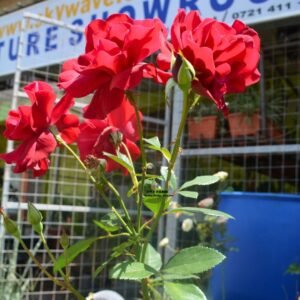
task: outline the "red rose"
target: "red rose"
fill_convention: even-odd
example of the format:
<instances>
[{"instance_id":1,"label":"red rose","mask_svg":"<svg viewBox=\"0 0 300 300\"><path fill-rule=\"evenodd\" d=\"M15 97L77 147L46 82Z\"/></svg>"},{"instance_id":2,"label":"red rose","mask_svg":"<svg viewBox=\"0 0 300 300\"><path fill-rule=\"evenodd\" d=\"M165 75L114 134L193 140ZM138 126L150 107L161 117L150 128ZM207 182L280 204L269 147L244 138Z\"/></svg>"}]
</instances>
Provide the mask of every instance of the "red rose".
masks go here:
<instances>
[{"instance_id":1,"label":"red rose","mask_svg":"<svg viewBox=\"0 0 300 300\"><path fill-rule=\"evenodd\" d=\"M224 95L231 93L239 93L244 91L246 87L255 83L260 79L260 74L257 68L260 56L260 41L256 32L238 20L231 26L213 19L201 19L198 11L192 11L187 14L180 9L171 28L171 44L167 44L159 58L159 65L166 68L172 50L175 55L181 54L189 61L196 71L196 77L192 84L193 90L199 94L210 98L215 102L219 109L222 109L226 114L227 110L224 100Z\"/></svg>"},{"instance_id":2,"label":"red rose","mask_svg":"<svg viewBox=\"0 0 300 300\"><path fill-rule=\"evenodd\" d=\"M53 135L49 130L49 126L56 126L61 136L67 143L71 143L76 139L79 132L78 126L80 122L75 115L67 114L68 109L73 105L73 99L66 95L54 106L56 96L51 86L46 83L36 81L26 86L24 89L30 99L32 106L21 106L16 110L10 111L6 122L6 128L4 135L7 139L20 142L16 149L9 153L1 154L0 157L9 164L15 163L14 173L18 173L23 172L28 169L32 169L35 176L41 176L48 170L49 162L48 156L55 150L57 143Z\"/></svg>"},{"instance_id":3,"label":"red rose","mask_svg":"<svg viewBox=\"0 0 300 300\"><path fill-rule=\"evenodd\" d=\"M142 61L160 49L162 42L166 37L166 30L161 21L157 19L135 20L124 14L115 14L104 20L96 20L91 22L88 26L85 33L86 37L86 52L77 59L70 60L65 63L59 78L59 87L64 89L74 97L83 97L93 92L95 92L90 104L85 108L84 117L91 119L104 119L108 113L120 105L124 98L124 91L134 89L140 82L144 78L153 78L158 82L165 82L168 78L168 74L154 67L153 64L145 63Z\"/></svg>"},{"instance_id":4,"label":"red rose","mask_svg":"<svg viewBox=\"0 0 300 300\"><path fill-rule=\"evenodd\" d=\"M123 101L119 107L108 114L106 119L102 120L97 120L93 119L84 121L80 126L80 133L77 140L81 158L84 162L90 155L98 158L107 159L106 170L108 172L117 169L121 169L126 174L126 170L118 164L103 154L105 152L116 155L116 148L119 147L119 151L124 154L127 154L121 143L124 143L128 149L133 160L136 160L140 155L140 150L135 143L139 138L137 127L137 122L134 109L128 101Z\"/></svg>"}]
</instances>

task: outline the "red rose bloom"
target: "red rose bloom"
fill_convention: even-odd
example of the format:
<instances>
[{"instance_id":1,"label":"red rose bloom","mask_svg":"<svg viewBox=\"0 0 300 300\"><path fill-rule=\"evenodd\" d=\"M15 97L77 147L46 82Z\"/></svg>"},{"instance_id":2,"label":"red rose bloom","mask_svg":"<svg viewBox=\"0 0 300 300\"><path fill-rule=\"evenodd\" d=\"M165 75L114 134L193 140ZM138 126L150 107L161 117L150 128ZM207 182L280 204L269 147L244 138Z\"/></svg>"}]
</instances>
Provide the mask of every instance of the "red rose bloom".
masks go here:
<instances>
[{"instance_id":1,"label":"red rose bloom","mask_svg":"<svg viewBox=\"0 0 300 300\"><path fill-rule=\"evenodd\" d=\"M256 32L240 21L235 21L232 26L226 24L210 18L202 19L197 11L192 11L187 14L180 9L171 28L171 41L172 45L168 44L164 49L164 53L159 56L159 65L165 68L168 62L170 66L170 51L173 51L175 55L180 54L192 64L196 72L196 77L192 84L193 90L199 94L210 98L216 103L217 107L227 113L227 108L224 101L224 95L231 93L239 93L244 91L246 87L255 83L260 79L260 74L257 68L260 56L260 41Z\"/></svg>"},{"instance_id":2,"label":"red rose bloom","mask_svg":"<svg viewBox=\"0 0 300 300\"><path fill-rule=\"evenodd\" d=\"M11 110L6 121L6 128L4 135L7 139L20 142L16 149L9 153L1 154L0 157L9 164L15 163L14 173L18 173L23 172L28 169L32 169L34 176L42 176L48 170L49 162L48 156L55 150L57 143L53 135L49 130L49 126L56 126L61 136L67 143L71 143L76 139L79 132L78 126L79 122L77 116L71 114L67 114L68 109L73 105L73 99L66 95L54 106L56 96L51 86L45 83L37 81L27 85L24 89L30 99L32 106L21 106L16 110Z\"/></svg>"},{"instance_id":3,"label":"red rose bloom","mask_svg":"<svg viewBox=\"0 0 300 300\"><path fill-rule=\"evenodd\" d=\"M115 14L104 20L96 20L91 22L88 26L85 33L86 37L86 46L85 53L76 59L70 60L65 63L59 78L60 83L58 85L74 97L83 97L93 92L95 92L90 104L85 108L84 117L91 119L104 119L108 113L120 105L124 98L124 91L135 88L143 78L155 78L157 82L165 82L168 78L168 74L156 68L151 64L142 61L160 49L162 42L166 37L167 32L161 21L157 19L135 20L124 14Z\"/></svg>"},{"instance_id":4,"label":"red rose bloom","mask_svg":"<svg viewBox=\"0 0 300 300\"><path fill-rule=\"evenodd\" d=\"M126 154L124 147L121 143L125 144L133 160L136 160L140 155L140 150L135 143L139 138L137 127L137 122L134 109L128 101L123 101L119 107L108 114L106 119L102 120L85 120L80 126L80 133L77 141L81 159L85 162L89 155L107 160L106 167L106 171L109 172L116 169L121 169L126 174L127 172L124 168L103 154L105 152L116 155L116 147L119 147L119 151L124 154ZM115 137L118 137L119 140L116 145Z\"/></svg>"}]
</instances>

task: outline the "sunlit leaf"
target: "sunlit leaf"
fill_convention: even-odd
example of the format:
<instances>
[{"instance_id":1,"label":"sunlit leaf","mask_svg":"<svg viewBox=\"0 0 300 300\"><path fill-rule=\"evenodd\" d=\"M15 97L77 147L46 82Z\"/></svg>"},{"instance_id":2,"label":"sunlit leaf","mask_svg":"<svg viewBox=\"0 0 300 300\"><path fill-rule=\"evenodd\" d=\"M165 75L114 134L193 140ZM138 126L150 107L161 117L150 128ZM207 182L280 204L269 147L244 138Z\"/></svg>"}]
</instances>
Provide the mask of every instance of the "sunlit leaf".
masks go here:
<instances>
[{"instance_id":1,"label":"sunlit leaf","mask_svg":"<svg viewBox=\"0 0 300 300\"><path fill-rule=\"evenodd\" d=\"M168 282L168 281L164 283L164 289L166 293L170 298L172 300L207 300L207 299L203 292L195 285L190 283L170 282Z\"/></svg>"},{"instance_id":2,"label":"sunlit leaf","mask_svg":"<svg viewBox=\"0 0 300 300\"><path fill-rule=\"evenodd\" d=\"M54 272L61 270L68 265L80 254L89 248L97 239L98 238L90 238L88 239L79 241L70 247L66 249L62 255L60 255L54 264Z\"/></svg>"},{"instance_id":3,"label":"sunlit leaf","mask_svg":"<svg viewBox=\"0 0 300 300\"><path fill-rule=\"evenodd\" d=\"M235 218L228 214L218 210L209 209L205 208L191 207L177 207L179 208L175 208L168 211L168 213L183 213L190 214L201 213L207 215L218 217L222 217L230 219L234 219Z\"/></svg>"},{"instance_id":4,"label":"sunlit leaf","mask_svg":"<svg viewBox=\"0 0 300 300\"><path fill-rule=\"evenodd\" d=\"M184 197L188 198L197 199L198 197L198 192L190 191L178 191L177 193L183 196Z\"/></svg>"},{"instance_id":5,"label":"sunlit leaf","mask_svg":"<svg viewBox=\"0 0 300 300\"><path fill-rule=\"evenodd\" d=\"M154 146L157 150L161 148L161 145L158 137L156 135L155 137L149 138L150 139L144 138L143 140L150 145Z\"/></svg>"},{"instance_id":6,"label":"sunlit leaf","mask_svg":"<svg viewBox=\"0 0 300 300\"><path fill-rule=\"evenodd\" d=\"M105 152L103 152L103 154L123 167L130 173L134 172L133 171L133 167L127 156L121 153L118 153L118 156Z\"/></svg>"},{"instance_id":7,"label":"sunlit leaf","mask_svg":"<svg viewBox=\"0 0 300 300\"><path fill-rule=\"evenodd\" d=\"M219 181L219 177L212 175L211 176L207 175L208 176L198 176L192 180L190 181L185 182L179 189L179 190L183 190L189 187L197 185L200 186L204 186L213 184Z\"/></svg>"},{"instance_id":8,"label":"sunlit leaf","mask_svg":"<svg viewBox=\"0 0 300 300\"><path fill-rule=\"evenodd\" d=\"M150 244L148 242L147 246L144 263L157 271L159 271L162 265L162 261L160 253Z\"/></svg>"},{"instance_id":9,"label":"sunlit leaf","mask_svg":"<svg viewBox=\"0 0 300 300\"><path fill-rule=\"evenodd\" d=\"M111 212L103 216L100 220L101 221L95 220L93 221L95 224L96 225L102 229L107 232L113 232L119 230L121 226L120 227L120 222L119 220L114 213Z\"/></svg>"},{"instance_id":10,"label":"sunlit leaf","mask_svg":"<svg viewBox=\"0 0 300 300\"><path fill-rule=\"evenodd\" d=\"M134 280L138 280L138 281L142 279L147 278L156 273L156 270L140 262L136 262L124 261L120 263L119 263L112 268L109 273L109 277L113 279Z\"/></svg>"},{"instance_id":11,"label":"sunlit leaf","mask_svg":"<svg viewBox=\"0 0 300 300\"><path fill-rule=\"evenodd\" d=\"M172 257L170 259L167 263L162 270L163 273L175 274L188 275L193 274L197 274L211 269L224 260L225 256L216 250L198 245L193 247L187 248L181 250Z\"/></svg>"}]
</instances>

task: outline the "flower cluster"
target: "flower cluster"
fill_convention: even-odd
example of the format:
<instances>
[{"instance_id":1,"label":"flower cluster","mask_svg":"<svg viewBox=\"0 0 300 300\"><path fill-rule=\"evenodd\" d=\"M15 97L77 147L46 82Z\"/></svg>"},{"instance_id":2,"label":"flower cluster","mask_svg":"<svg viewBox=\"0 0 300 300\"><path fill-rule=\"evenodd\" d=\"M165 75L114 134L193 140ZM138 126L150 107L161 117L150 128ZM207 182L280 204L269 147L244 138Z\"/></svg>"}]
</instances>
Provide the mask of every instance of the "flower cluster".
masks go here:
<instances>
[{"instance_id":1,"label":"flower cluster","mask_svg":"<svg viewBox=\"0 0 300 300\"><path fill-rule=\"evenodd\" d=\"M240 21L235 21L232 26L226 24L210 18L202 19L197 11L192 11L186 14L185 10L180 10L175 19L171 29L171 42L163 48L162 53L158 56L159 64L166 69L170 67L172 51L178 57L184 57L193 67L195 71L195 77L192 83L193 90L200 95L205 96L213 100L219 109L221 109L226 115L227 109L224 99L224 95L231 93L241 93L245 91L245 88L259 81L260 74L257 68L260 56L260 40L256 32Z\"/></svg>"},{"instance_id":2,"label":"flower cluster","mask_svg":"<svg viewBox=\"0 0 300 300\"><path fill-rule=\"evenodd\" d=\"M178 79L176 69L183 59L189 62L194 71L191 88L195 93L211 98L220 110L227 111L224 99L225 94L243 92L245 88L257 82L260 75L257 69L259 59L260 43L257 33L238 20L231 26L213 19L202 19L197 11L186 13L180 9L170 30L171 40L167 40L168 31L159 19L134 20L123 14L115 14L104 20L94 20L87 27L85 33L86 42L85 51L77 58L65 62L59 78L58 87L64 90L64 95L55 105L56 95L48 84L40 82L34 82L24 87L32 106L21 106L16 110L10 111L6 123L5 138L19 142L17 148L11 152L0 156L8 164L15 164L14 172L22 172L28 169L33 170L34 176L41 176L47 171L49 164L49 156L58 145L53 133L54 129L66 143L77 142L82 161L92 157L106 160L106 171L123 168L115 162L107 158L104 153L130 153L134 161L139 157L137 121L138 114L142 117L141 113L136 111L126 96L128 92L134 90L144 78L152 79L158 83L164 84L173 76L176 82ZM93 93L91 101L84 109L83 114L85 119L80 125L78 118L67 111L74 105L73 98L84 97ZM147 58L158 52L157 65L148 62ZM171 60L175 55L175 64Z\"/></svg>"},{"instance_id":3,"label":"flower cluster","mask_svg":"<svg viewBox=\"0 0 300 300\"><path fill-rule=\"evenodd\" d=\"M34 176L43 176L48 169L49 163L49 155L57 148L57 143L53 135L50 131L51 127L57 130L66 143L71 143L75 141L79 132L79 121L77 116L68 113L69 108L73 105L74 101L69 95L65 95L55 106L56 95L51 86L43 82L36 81L26 86L24 90L27 94L32 105L30 106L21 106L16 110L10 111L6 122L6 128L4 135L7 139L20 142L16 149L9 153L1 154L0 157L9 164L15 163L14 173L19 173L29 169L33 170Z\"/></svg>"}]
</instances>

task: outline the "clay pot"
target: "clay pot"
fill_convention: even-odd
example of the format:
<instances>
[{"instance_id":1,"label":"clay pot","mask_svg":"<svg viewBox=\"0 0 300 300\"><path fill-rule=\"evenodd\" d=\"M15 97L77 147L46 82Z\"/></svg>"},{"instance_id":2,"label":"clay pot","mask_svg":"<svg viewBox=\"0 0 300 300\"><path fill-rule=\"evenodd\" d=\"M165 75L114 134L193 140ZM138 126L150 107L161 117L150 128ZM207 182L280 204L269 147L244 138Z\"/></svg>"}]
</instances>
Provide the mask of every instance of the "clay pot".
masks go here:
<instances>
[{"instance_id":1,"label":"clay pot","mask_svg":"<svg viewBox=\"0 0 300 300\"><path fill-rule=\"evenodd\" d=\"M249 116L243 113L233 113L228 115L229 128L230 130L231 137L235 137L249 135L255 135L259 132L260 128L260 117L258 113L252 114L254 115Z\"/></svg>"},{"instance_id":2,"label":"clay pot","mask_svg":"<svg viewBox=\"0 0 300 300\"><path fill-rule=\"evenodd\" d=\"M269 120L267 122L267 129L268 137L273 141L280 144L284 142L284 135L282 131L273 121Z\"/></svg>"},{"instance_id":3,"label":"clay pot","mask_svg":"<svg viewBox=\"0 0 300 300\"><path fill-rule=\"evenodd\" d=\"M211 140L215 138L216 137L217 121L217 116L211 115L213 116L207 116L199 118L201 119L193 118L192 118L188 120L188 136L190 140L195 140L204 139Z\"/></svg>"}]
</instances>

